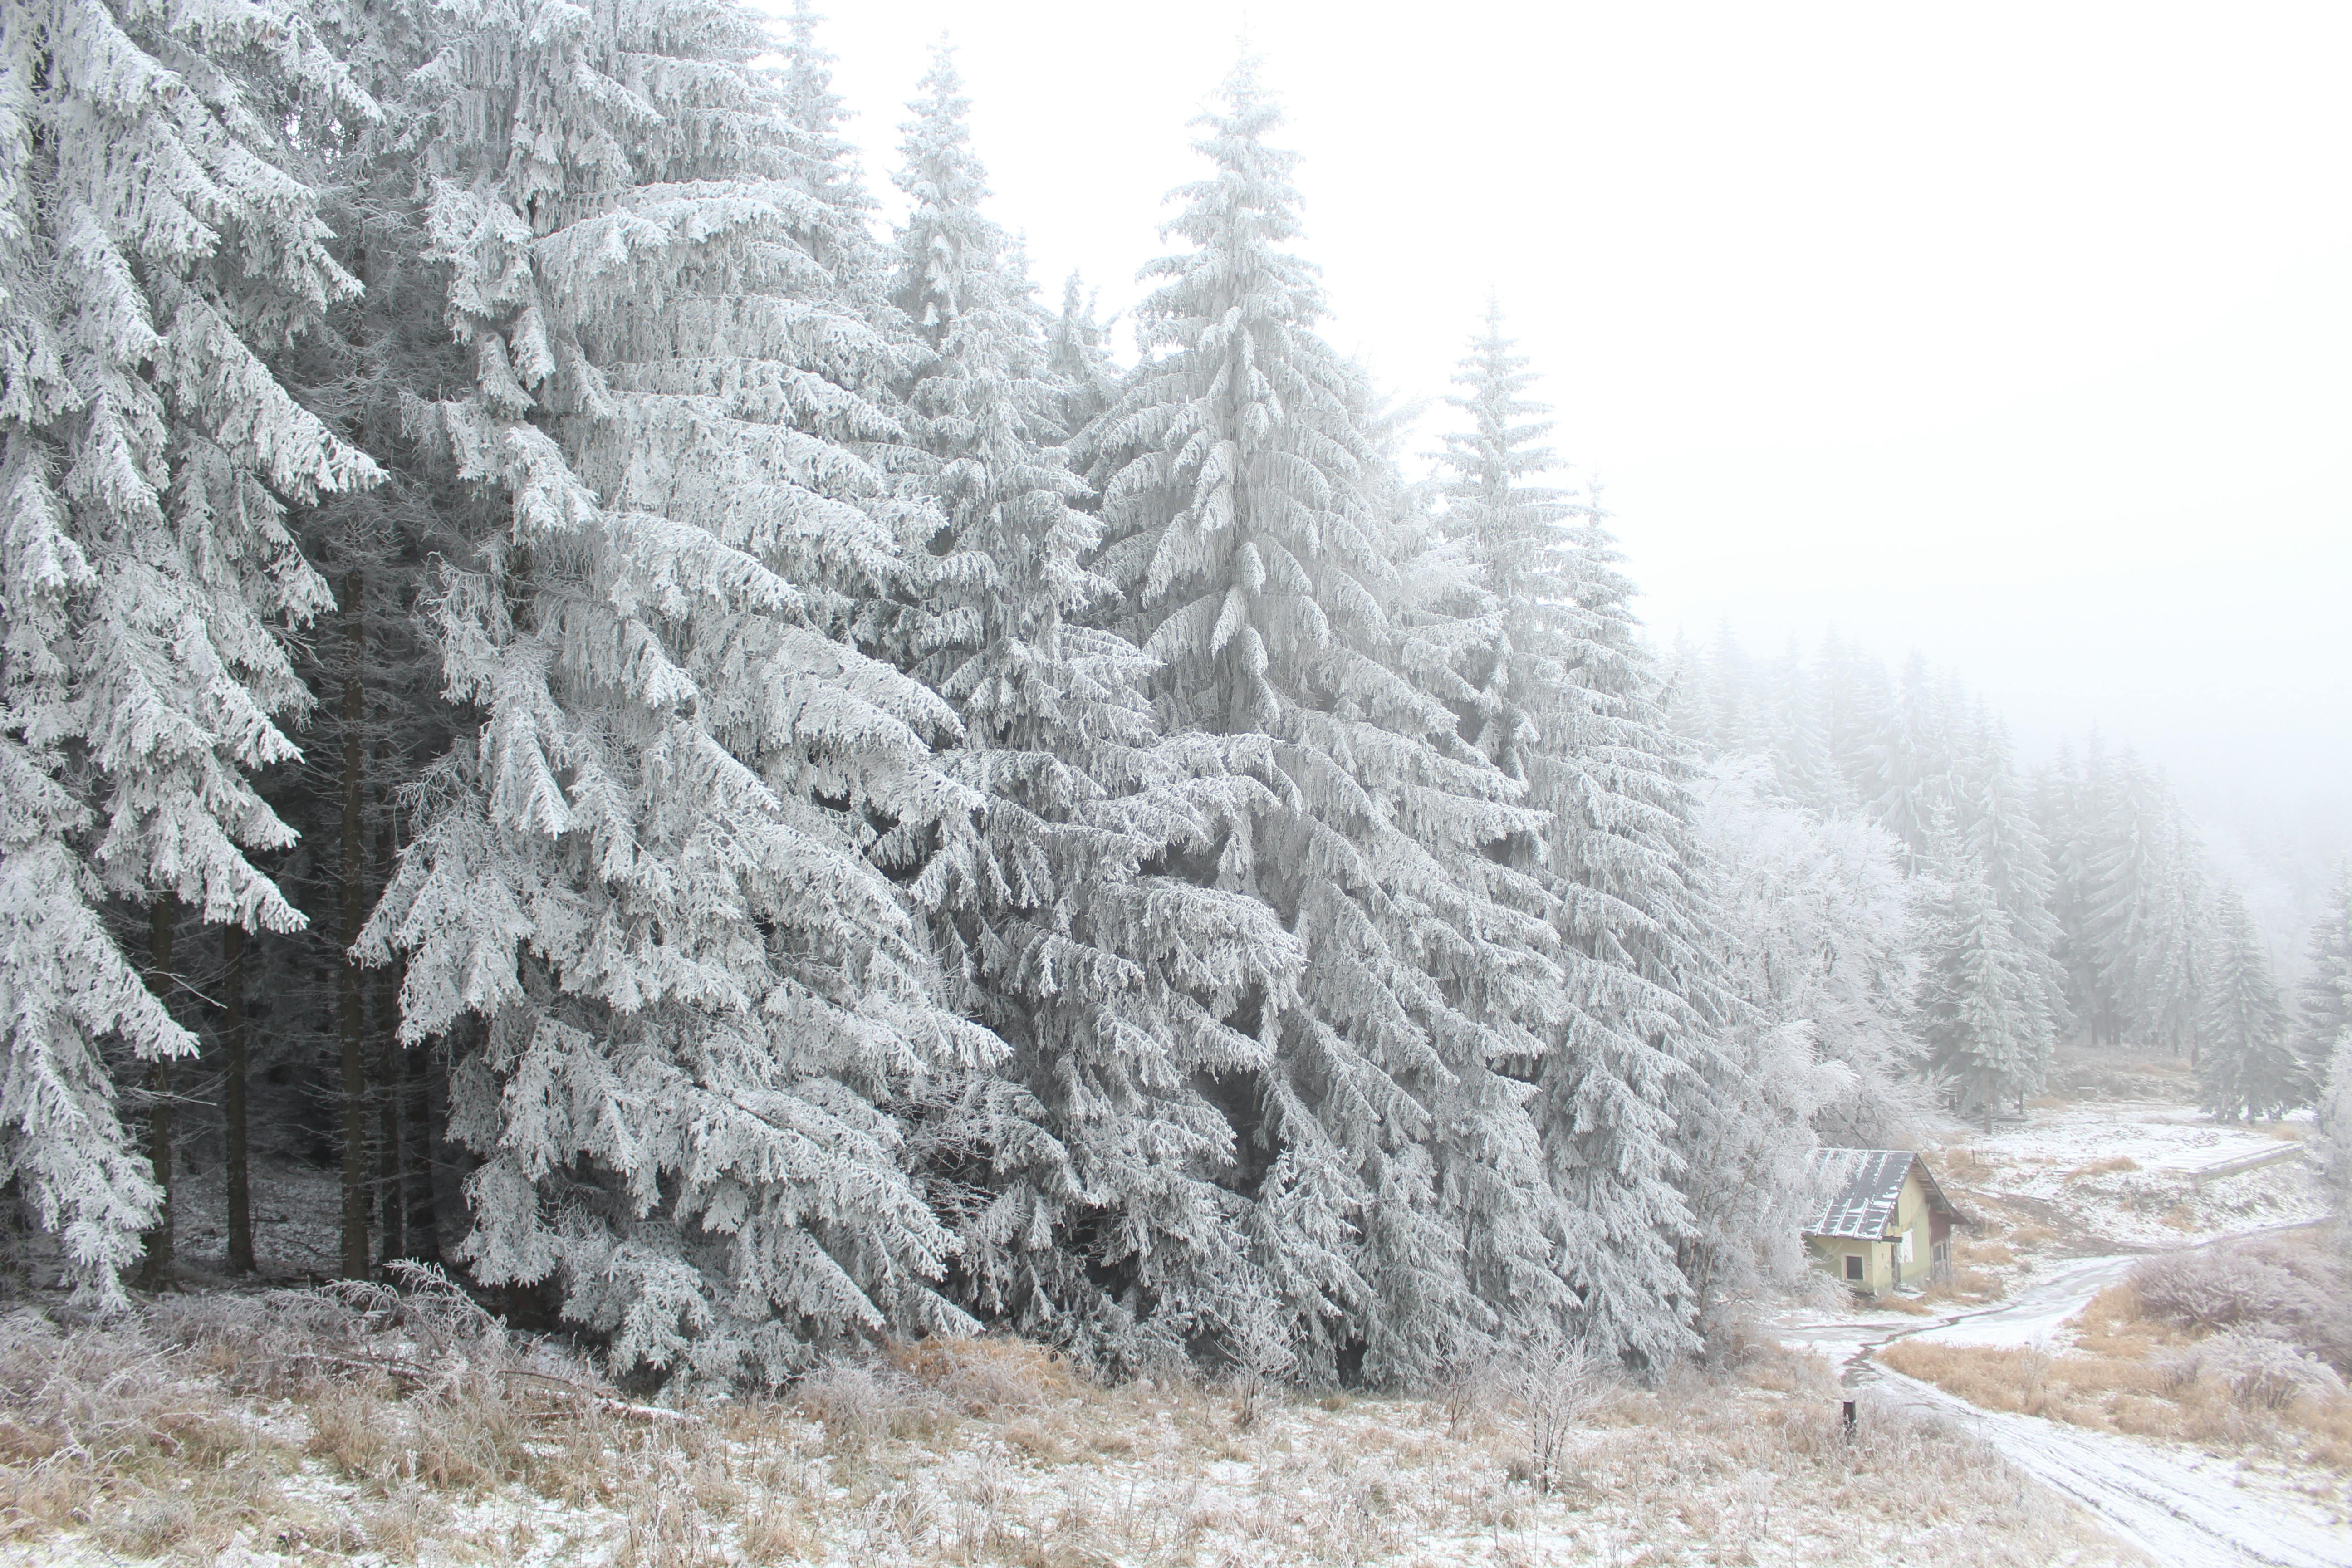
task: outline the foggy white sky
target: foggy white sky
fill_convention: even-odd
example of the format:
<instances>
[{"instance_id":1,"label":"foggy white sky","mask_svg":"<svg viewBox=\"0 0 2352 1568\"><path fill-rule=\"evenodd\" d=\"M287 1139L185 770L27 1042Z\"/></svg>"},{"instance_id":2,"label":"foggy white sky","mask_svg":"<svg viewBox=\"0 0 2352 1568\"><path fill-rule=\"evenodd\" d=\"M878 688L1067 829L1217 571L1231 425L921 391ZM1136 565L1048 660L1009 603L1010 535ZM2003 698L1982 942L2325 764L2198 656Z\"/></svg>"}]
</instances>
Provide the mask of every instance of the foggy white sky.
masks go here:
<instances>
[{"instance_id":1,"label":"foggy white sky","mask_svg":"<svg viewBox=\"0 0 2352 1568\"><path fill-rule=\"evenodd\" d=\"M1759 652L1834 624L1895 660L1915 647L1959 672L2015 721L2030 750L2095 722L2164 760L2189 786L2352 817L2352 8L2339 5L1672 4L1108 5L1097 0L819 0L877 188L886 194L905 102L943 27L958 45L1002 220L1024 232L1049 296L1075 265L1118 306L1158 242L1163 192L1197 173L1185 123L1247 38L1286 102L1311 235L1338 314L1330 333L1401 393L1440 393L1491 284L1546 376L1562 451L1601 479L1660 640L1728 620Z\"/></svg>"}]
</instances>

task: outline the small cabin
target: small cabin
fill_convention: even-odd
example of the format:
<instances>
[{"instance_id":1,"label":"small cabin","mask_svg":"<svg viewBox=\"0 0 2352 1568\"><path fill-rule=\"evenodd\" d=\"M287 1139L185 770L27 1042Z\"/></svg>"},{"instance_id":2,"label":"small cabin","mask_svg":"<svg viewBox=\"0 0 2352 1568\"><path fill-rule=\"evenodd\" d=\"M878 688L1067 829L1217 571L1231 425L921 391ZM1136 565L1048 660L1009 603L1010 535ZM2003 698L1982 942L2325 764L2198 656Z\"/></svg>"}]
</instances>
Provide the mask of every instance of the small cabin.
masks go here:
<instances>
[{"instance_id":1,"label":"small cabin","mask_svg":"<svg viewBox=\"0 0 2352 1568\"><path fill-rule=\"evenodd\" d=\"M1910 1152L1823 1147L1813 1152L1813 1166L1822 1206L1802 1233L1816 1263L1859 1292L1872 1294L1951 1277L1951 1232L1959 1214L1940 1189L1922 1157Z\"/></svg>"}]
</instances>

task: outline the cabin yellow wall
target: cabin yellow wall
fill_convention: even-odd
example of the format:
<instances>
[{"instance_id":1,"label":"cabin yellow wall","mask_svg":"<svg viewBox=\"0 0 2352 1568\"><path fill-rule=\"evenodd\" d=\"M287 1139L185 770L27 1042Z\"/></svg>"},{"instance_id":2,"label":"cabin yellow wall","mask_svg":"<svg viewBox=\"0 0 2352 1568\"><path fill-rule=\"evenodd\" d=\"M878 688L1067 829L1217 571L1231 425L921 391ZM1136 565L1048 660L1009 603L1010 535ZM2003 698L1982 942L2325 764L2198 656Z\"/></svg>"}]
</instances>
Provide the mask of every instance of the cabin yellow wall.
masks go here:
<instances>
[{"instance_id":1,"label":"cabin yellow wall","mask_svg":"<svg viewBox=\"0 0 2352 1568\"><path fill-rule=\"evenodd\" d=\"M1912 1237L1912 1261L1899 1267L1899 1283L1906 1286L1926 1280L1932 1269L1932 1234L1929 1206L1916 1163L1906 1176L1899 1196L1896 1215L1889 1233L1897 1241L1892 1254L1899 1258L1899 1239L1907 1232Z\"/></svg>"},{"instance_id":2,"label":"cabin yellow wall","mask_svg":"<svg viewBox=\"0 0 2352 1568\"><path fill-rule=\"evenodd\" d=\"M1809 1236L1807 1242L1818 1264L1834 1278L1854 1289L1872 1294L1881 1293L1893 1287L1892 1260L1895 1252L1886 1241ZM1864 1277L1857 1280L1846 1279L1844 1258L1859 1254L1864 1260Z\"/></svg>"},{"instance_id":3,"label":"cabin yellow wall","mask_svg":"<svg viewBox=\"0 0 2352 1568\"><path fill-rule=\"evenodd\" d=\"M1933 1268L1930 1209L1916 1163L1906 1176L1895 1216L1884 1239L1869 1240L1842 1237L1807 1237L1806 1241L1818 1265L1835 1278L1870 1294L1926 1282ZM1859 1254L1865 1261L1861 1280L1846 1280L1844 1257ZM1912 1237L1912 1259L1906 1264L1900 1262L1900 1240L1907 1231Z\"/></svg>"}]
</instances>

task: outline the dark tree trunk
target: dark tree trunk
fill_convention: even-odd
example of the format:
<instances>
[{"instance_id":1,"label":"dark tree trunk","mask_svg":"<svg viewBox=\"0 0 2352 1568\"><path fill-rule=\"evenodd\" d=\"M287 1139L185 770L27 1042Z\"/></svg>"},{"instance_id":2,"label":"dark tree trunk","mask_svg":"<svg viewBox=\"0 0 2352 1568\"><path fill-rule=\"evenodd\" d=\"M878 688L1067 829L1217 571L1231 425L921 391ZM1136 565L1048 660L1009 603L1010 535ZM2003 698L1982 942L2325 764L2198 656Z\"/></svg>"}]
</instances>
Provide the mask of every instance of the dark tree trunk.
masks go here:
<instances>
[{"instance_id":1,"label":"dark tree trunk","mask_svg":"<svg viewBox=\"0 0 2352 1568\"><path fill-rule=\"evenodd\" d=\"M227 1238L227 1267L233 1274L249 1274L256 1270L250 1213L247 1106L247 1044L246 1008L246 931L233 921L223 928L224 986L223 1058L224 1159Z\"/></svg>"},{"instance_id":2,"label":"dark tree trunk","mask_svg":"<svg viewBox=\"0 0 2352 1568\"><path fill-rule=\"evenodd\" d=\"M404 1120L408 1141L407 1189L410 1206L405 1228L410 1255L421 1262L438 1263L441 1258L435 1172L440 1157L435 1130L438 1123L432 1100L431 1059L436 1048L428 1042L403 1051L407 1109Z\"/></svg>"},{"instance_id":3,"label":"dark tree trunk","mask_svg":"<svg viewBox=\"0 0 2352 1568\"><path fill-rule=\"evenodd\" d=\"M428 1141L427 1194L433 1208L435 1235L439 1254L445 1258L468 1229L468 1215L464 1184L476 1163L467 1150L446 1138L449 1100L449 1068L456 1042L446 1036L424 1053L429 1108L424 1131Z\"/></svg>"},{"instance_id":4,"label":"dark tree trunk","mask_svg":"<svg viewBox=\"0 0 2352 1568\"><path fill-rule=\"evenodd\" d=\"M170 1285L174 1267L174 1237L173 1190L173 1084L169 1058L160 1057L151 1063L146 1082L152 1098L147 1135L152 1177L162 1193L155 1226L145 1234L141 1284L145 1289L161 1290ZM152 903L149 985L168 1014L173 1011L173 955L176 906L172 895L159 893Z\"/></svg>"},{"instance_id":5,"label":"dark tree trunk","mask_svg":"<svg viewBox=\"0 0 2352 1568\"><path fill-rule=\"evenodd\" d=\"M404 1084L393 973L388 967L378 977L378 1000L375 1021L381 1045L376 1095L378 1106L378 1203L382 1258L386 1260L411 1256L404 1233L407 1206L403 1131ZM388 881L392 868L392 838L388 803L381 803L376 835L376 857L381 878Z\"/></svg>"},{"instance_id":6,"label":"dark tree trunk","mask_svg":"<svg viewBox=\"0 0 2352 1568\"><path fill-rule=\"evenodd\" d=\"M340 844L341 922L341 1274L350 1279L366 1279L371 1273L365 1016L362 971L349 950L357 940L364 902L364 752L360 730L366 708L359 662L363 644L359 602L362 580L354 570L345 574L341 616L352 664L342 699L343 747L342 810Z\"/></svg>"}]
</instances>

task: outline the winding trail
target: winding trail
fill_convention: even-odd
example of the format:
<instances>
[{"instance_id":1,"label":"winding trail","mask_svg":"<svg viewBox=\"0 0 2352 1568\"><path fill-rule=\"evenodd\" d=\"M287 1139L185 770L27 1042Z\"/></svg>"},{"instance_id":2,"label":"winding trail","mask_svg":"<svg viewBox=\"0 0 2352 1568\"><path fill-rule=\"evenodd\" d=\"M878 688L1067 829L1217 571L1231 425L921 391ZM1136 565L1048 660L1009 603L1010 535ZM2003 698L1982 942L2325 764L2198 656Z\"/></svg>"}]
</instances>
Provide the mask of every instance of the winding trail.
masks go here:
<instances>
[{"instance_id":1,"label":"winding trail","mask_svg":"<svg viewBox=\"0 0 2352 1568\"><path fill-rule=\"evenodd\" d=\"M1839 1363L1843 1384L1874 1405L1962 1425L2021 1470L2083 1504L2114 1534L2168 1568L2352 1568L2352 1534L2282 1508L2280 1500L2240 1488L2225 1462L2202 1468L2154 1445L2040 1417L1984 1410L1928 1383L1895 1372L1871 1360L1871 1352L1898 1339L1924 1339L1954 1345L2023 1346L2049 1338L2101 1290L2124 1279L2140 1255L2074 1258L2052 1266L2018 1297L2001 1305L1909 1323L1829 1323L1781 1329L1782 1342L1810 1346Z\"/></svg>"}]
</instances>

